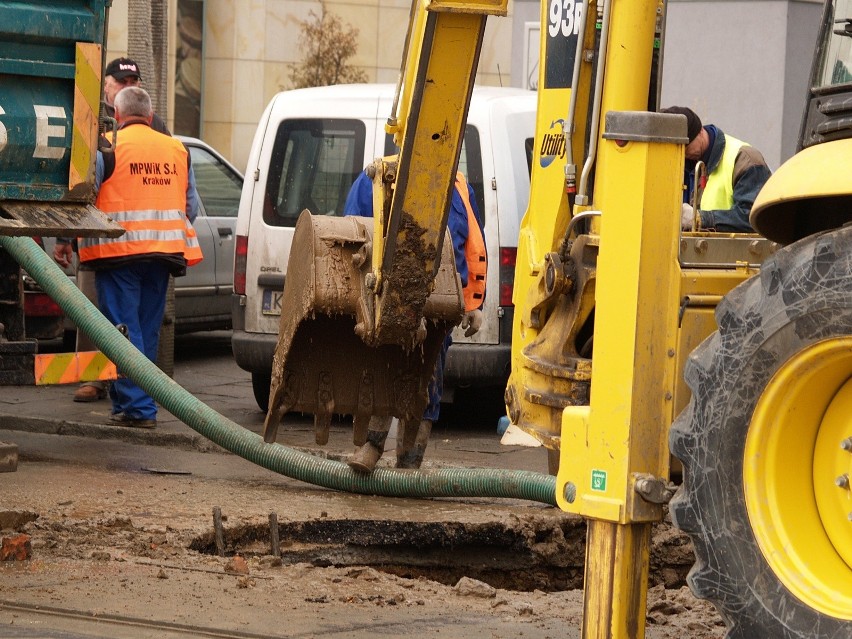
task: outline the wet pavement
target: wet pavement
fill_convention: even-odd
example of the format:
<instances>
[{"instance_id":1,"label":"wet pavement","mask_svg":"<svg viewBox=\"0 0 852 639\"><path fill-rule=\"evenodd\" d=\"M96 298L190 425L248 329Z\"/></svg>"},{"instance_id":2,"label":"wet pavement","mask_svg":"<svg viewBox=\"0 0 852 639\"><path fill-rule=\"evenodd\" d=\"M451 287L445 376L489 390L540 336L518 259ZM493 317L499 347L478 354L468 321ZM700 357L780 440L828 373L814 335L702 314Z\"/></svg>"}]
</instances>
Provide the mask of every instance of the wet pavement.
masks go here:
<instances>
[{"instance_id":1,"label":"wet pavement","mask_svg":"<svg viewBox=\"0 0 852 639\"><path fill-rule=\"evenodd\" d=\"M0 636L61 639L220 637L426 637L471 636L548 638L581 636L583 594L562 582L583 579L584 523L547 505L523 500L475 498L399 499L333 491L290 479L225 452L164 409L155 430L140 430L108 424L110 402L74 403L73 386L0 388L0 440L17 444L21 450L17 473L0 473L0 514L35 514L36 520L17 528L32 536L33 559L0 564ZM217 331L177 337L174 380L216 412L254 433L261 433L264 417L254 401L250 375L236 366L230 351L230 333ZM499 468L547 472L545 450L501 445L493 410L457 405L435 426L423 468ZM669 574L684 575L692 561L683 540L661 525L652 542L653 597L649 597L648 639L718 639L724 632L711 605L694 601L679 581L668 591ZM289 414L277 433L280 444L343 461L353 450L351 422L343 419L333 424L327 446L315 445L311 418ZM214 551L216 511L222 513L225 557ZM271 514L275 512L281 557L271 556ZM246 557L249 572L235 572L230 563L236 554ZM390 445L381 464L390 465L395 455ZM466 591L464 579L472 580L479 590Z\"/></svg>"},{"instance_id":2,"label":"wet pavement","mask_svg":"<svg viewBox=\"0 0 852 639\"><path fill-rule=\"evenodd\" d=\"M147 430L109 424L110 404L108 399L87 403L71 401L76 385L11 386L0 389L0 441L16 442L15 432L22 432L117 440L127 442L213 452L222 450L165 409L160 407L157 429ZM176 343L174 380L195 397L220 414L254 433L261 434L265 415L258 407L253 396L250 374L235 365L230 348L230 331L216 331L177 336ZM545 450L500 445L495 411L465 410L463 405L444 410L447 417L435 424L423 468L454 466L513 469L547 472ZM278 443L301 450L315 452L333 459L345 460L353 450L351 421L344 417L333 422L328 445L318 446L314 440L312 417L290 413L278 430ZM381 465L390 464L394 454L394 440L391 436Z\"/></svg>"}]
</instances>

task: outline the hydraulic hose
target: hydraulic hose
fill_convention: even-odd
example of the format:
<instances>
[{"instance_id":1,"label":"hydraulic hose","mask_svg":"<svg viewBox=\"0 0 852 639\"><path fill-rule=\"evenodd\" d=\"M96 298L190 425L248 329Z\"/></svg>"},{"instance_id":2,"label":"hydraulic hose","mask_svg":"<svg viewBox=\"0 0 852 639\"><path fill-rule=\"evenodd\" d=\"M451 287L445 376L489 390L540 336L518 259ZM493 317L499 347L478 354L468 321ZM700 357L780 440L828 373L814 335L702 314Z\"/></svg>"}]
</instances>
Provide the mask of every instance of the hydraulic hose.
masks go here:
<instances>
[{"instance_id":1,"label":"hydraulic hose","mask_svg":"<svg viewBox=\"0 0 852 639\"><path fill-rule=\"evenodd\" d=\"M446 497L466 498L477 497L520 499L555 505L555 477L533 472L490 469L445 469L425 471L405 471L378 469L368 475L357 473L343 463L314 456L276 443L267 445L260 436L231 421L200 401L164 373L125 338L71 282L48 255L30 237L0 237L0 243L41 287L92 340L123 374L130 378L170 412L201 435L227 450L271 471L311 484L347 492L395 497L423 498Z\"/></svg>"}]
</instances>

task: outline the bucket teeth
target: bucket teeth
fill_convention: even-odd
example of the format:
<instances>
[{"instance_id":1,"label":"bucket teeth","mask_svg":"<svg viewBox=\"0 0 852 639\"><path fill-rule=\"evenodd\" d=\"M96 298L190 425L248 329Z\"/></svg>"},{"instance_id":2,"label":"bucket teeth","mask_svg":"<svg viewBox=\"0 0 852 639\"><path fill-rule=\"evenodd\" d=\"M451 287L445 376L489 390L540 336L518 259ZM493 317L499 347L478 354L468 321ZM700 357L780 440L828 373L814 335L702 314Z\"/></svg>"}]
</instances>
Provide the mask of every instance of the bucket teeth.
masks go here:
<instances>
[{"instance_id":1,"label":"bucket teeth","mask_svg":"<svg viewBox=\"0 0 852 639\"><path fill-rule=\"evenodd\" d=\"M265 443L273 443L277 440L278 423L276 420L273 425L270 421L270 417L271 413L267 414L267 419L264 425L263 435L263 439Z\"/></svg>"},{"instance_id":2,"label":"bucket teeth","mask_svg":"<svg viewBox=\"0 0 852 639\"><path fill-rule=\"evenodd\" d=\"M356 447L360 447L366 442L367 436L367 429L370 419L369 414L358 413L353 418L353 442Z\"/></svg>"},{"instance_id":3,"label":"bucket teeth","mask_svg":"<svg viewBox=\"0 0 852 639\"><path fill-rule=\"evenodd\" d=\"M314 419L315 439L316 445L323 445L328 444L330 427L332 417L332 413L316 413Z\"/></svg>"}]
</instances>

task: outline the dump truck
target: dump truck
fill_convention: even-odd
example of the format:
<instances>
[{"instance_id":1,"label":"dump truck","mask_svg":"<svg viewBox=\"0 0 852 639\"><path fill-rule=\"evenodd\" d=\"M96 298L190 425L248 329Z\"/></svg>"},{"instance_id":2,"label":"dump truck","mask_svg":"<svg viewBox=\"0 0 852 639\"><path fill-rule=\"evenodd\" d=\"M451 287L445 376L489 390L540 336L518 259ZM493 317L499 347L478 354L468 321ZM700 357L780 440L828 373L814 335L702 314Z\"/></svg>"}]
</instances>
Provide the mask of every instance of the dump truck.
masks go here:
<instances>
[{"instance_id":1,"label":"dump truck","mask_svg":"<svg viewBox=\"0 0 852 639\"><path fill-rule=\"evenodd\" d=\"M0 236L115 236L124 231L93 207L103 61L109 0L84 1L41 4L5 1L0 29ZM24 273L10 253L0 248L0 385L34 384L38 343L26 331ZM17 469L17 446L0 441L0 472Z\"/></svg>"},{"instance_id":2,"label":"dump truck","mask_svg":"<svg viewBox=\"0 0 852 639\"><path fill-rule=\"evenodd\" d=\"M671 503L672 518L694 541L698 561L688 580L696 594L714 602L728 624L728 637L852 637L849 457L852 439L843 416L850 372L850 249L849 123L852 10L848 1L827 0L802 133L801 152L777 172L754 205L751 221L758 233L683 232L680 227L686 123L681 115L659 113L660 51L665 29L665 2L543 2L537 121L530 201L520 232L515 274L512 370L505 397L509 422L547 447L559 506L588 520L583 637L642 637L651 524L662 519L671 496L670 449L683 464L683 483ZM444 56L431 38L456 19L453 33L478 48L479 14L497 14L496 3L424 2L423 23L408 34L422 58L405 73L403 116L393 112L388 125L423 137L422 156L404 138L399 157L377 159L373 166L375 226L303 215L294 233L305 251L289 258L311 266L308 279L286 281L281 325L265 432L268 442L288 409L316 413L319 442L334 412L353 414L356 446L369 415L411 416L423 407L424 375L431 373L434 335L444 334L461 315L450 273L440 271L447 195L451 182L464 99L430 101L432 89L474 56ZM456 92L470 91L464 79L456 76Z\"/></svg>"},{"instance_id":3,"label":"dump truck","mask_svg":"<svg viewBox=\"0 0 852 639\"><path fill-rule=\"evenodd\" d=\"M109 0L50 3L5 2L0 27L0 236L116 236L124 231L93 206L96 156L99 136L99 120ZM23 275L17 262L4 249L0 253L0 384L34 384L34 361L37 345L25 329Z\"/></svg>"}]
</instances>

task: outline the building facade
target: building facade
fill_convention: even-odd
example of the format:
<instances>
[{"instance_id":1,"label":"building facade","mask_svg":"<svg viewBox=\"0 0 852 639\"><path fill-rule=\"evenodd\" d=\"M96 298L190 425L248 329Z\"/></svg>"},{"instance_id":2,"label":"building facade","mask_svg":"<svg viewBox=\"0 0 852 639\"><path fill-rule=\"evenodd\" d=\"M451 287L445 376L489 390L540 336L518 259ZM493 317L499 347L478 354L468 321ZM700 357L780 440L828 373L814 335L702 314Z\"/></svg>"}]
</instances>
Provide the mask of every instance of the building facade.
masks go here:
<instances>
[{"instance_id":1,"label":"building facade","mask_svg":"<svg viewBox=\"0 0 852 639\"><path fill-rule=\"evenodd\" d=\"M300 60L299 41L301 23L320 13L322 5L316 0L168 0L169 38L168 121L173 131L202 138L229 158L237 167L244 169L257 123L264 108L275 93L290 88L290 66ZM410 0L324 0L327 10L339 16L344 23L358 29L358 50L350 63L364 70L369 82L395 82L398 76L411 5ZM511 18L488 19L477 84L511 86ZM128 2L116 0L111 11L108 44L108 59L127 54L128 48Z\"/></svg>"},{"instance_id":2,"label":"building facade","mask_svg":"<svg viewBox=\"0 0 852 639\"><path fill-rule=\"evenodd\" d=\"M661 106L677 104L691 107L706 121L760 148L773 170L795 152L809 69L822 5L821 0L668 0ZM300 24L321 11L319 0L169 0L168 121L176 132L201 137L228 157L240 168L244 168L257 122L265 106L276 92L290 88L290 69L299 59ZM489 18L477 79L480 84L536 88L539 23L551 0L509 0L509 18ZM325 0L325 8L359 31L357 53L350 62L364 71L371 82L396 82L410 10L410 0ZM111 58L127 53L128 7L126 0L115 0L110 19L108 54Z\"/></svg>"},{"instance_id":3,"label":"building facade","mask_svg":"<svg viewBox=\"0 0 852 639\"><path fill-rule=\"evenodd\" d=\"M725 131L752 144L762 152L771 168L775 169L795 152L805 100L809 72L822 9L822 0L668 0L663 55L661 106L681 105L692 107L705 123L715 124ZM512 39L513 43L512 76L518 86L530 87L537 79L538 37L542 6L541 0L513 0Z\"/></svg>"}]
</instances>

